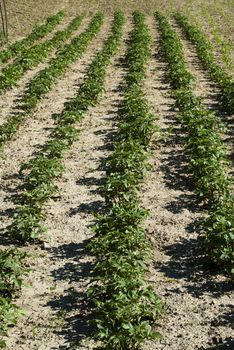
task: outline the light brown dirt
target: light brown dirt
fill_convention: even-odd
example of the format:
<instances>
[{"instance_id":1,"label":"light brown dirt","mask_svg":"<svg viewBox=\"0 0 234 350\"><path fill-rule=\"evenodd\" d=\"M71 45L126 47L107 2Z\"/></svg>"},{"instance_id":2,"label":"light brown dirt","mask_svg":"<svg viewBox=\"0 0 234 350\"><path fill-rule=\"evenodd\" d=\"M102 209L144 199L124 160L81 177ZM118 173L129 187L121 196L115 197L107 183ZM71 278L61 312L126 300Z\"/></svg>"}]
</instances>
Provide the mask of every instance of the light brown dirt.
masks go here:
<instances>
[{"instance_id":1,"label":"light brown dirt","mask_svg":"<svg viewBox=\"0 0 234 350\"><path fill-rule=\"evenodd\" d=\"M224 1L207 1L201 1L201 6L197 6L193 4L189 4L185 9L185 13L193 24L198 25L207 36L213 45L214 50L217 60L222 67L226 69L229 74L234 74L233 70L234 58L234 48L232 44L234 35L234 28L232 15L233 11L233 7L230 3L226 8ZM222 46L224 42L229 45L229 64L227 65L224 60L222 56ZM219 36L219 39L223 42L218 42L214 35Z\"/></svg>"},{"instance_id":2,"label":"light brown dirt","mask_svg":"<svg viewBox=\"0 0 234 350\"><path fill-rule=\"evenodd\" d=\"M62 2L58 0L52 0L48 2L47 0L17 0L17 6L14 0L7 0L7 8L9 28L9 35L10 41L18 39L26 35L32 30L33 26L39 22L44 21L47 16L56 13L57 10L63 9L69 14L79 13L84 12L88 14L92 13L98 10L101 10L108 14L113 13L114 10L121 9L128 13L129 13L136 9L141 10L150 15L152 15L154 11L159 10L164 12L171 13L177 10L185 10L189 8L195 13L200 13L201 4L201 0L171 0L167 1L151 0L126 0L98 0L63 0ZM227 34L228 39L230 36L230 26L228 23L232 23L233 3L231 2L225 2L225 0L210 0L212 1L205 1L209 8L209 12L216 17L222 32ZM219 8L225 13L220 15ZM227 16L231 20L227 22Z\"/></svg>"}]
</instances>

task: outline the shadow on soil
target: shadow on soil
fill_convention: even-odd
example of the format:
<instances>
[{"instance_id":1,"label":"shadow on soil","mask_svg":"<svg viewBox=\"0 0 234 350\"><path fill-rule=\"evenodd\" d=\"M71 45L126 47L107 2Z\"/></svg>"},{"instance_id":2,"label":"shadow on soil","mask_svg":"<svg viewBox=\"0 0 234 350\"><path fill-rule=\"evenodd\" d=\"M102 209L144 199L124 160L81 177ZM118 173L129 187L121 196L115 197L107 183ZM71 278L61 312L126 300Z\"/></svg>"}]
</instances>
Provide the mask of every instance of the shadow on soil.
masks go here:
<instances>
[{"instance_id":1,"label":"shadow on soil","mask_svg":"<svg viewBox=\"0 0 234 350\"><path fill-rule=\"evenodd\" d=\"M92 311L86 296L85 293L76 291L72 288L66 290L64 295L50 303L47 305L56 310L57 314L62 317L64 322L63 327L60 331L56 331L57 334L64 338L67 344L61 345L58 347L51 348L55 350L59 349L60 350L77 349L77 346L82 349L81 341L91 335L95 328L88 323L93 319Z\"/></svg>"},{"instance_id":2,"label":"shadow on soil","mask_svg":"<svg viewBox=\"0 0 234 350\"><path fill-rule=\"evenodd\" d=\"M218 271L213 268L212 272L212 266L208 266L207 261L205 260L200 247L198 239L183 239L177 243L163 246L163 250L166 255L170 257L170 261L161 263L156 261L154 265L156 269L162 272L168 278L175 279L175 283L171 289L169 294L178 294L186 292L197 298L203 298L203 296L208 294L217 299L221 296L233 290L233 285L228 279L220 278L217 274ZM176 282L180 280L186 281L183 285L183 291L176 287Z\"/></svg>"},{"instance_id":3,"label":"shadow on soil","mask_svg":"<svg viewBox=\"0 0 234 350\"><path fill-rule=\"evenodd\" d=\"M88 254L86 247L90 240L86 240L78 244L74 243L65 244L55 248L49 249L52 255L55 260L61 259L62 262L65 259L69 261L56 270L52 271L52 276L55 282L60 281L71 283L75 282L82 283L82 289L76 289L73 287L66 289L64 293L56 298L48 302L47 306L48 306L56 311L57 315L62 317L64 322L62 329L54 331L66 340L68 345L60 346L59 349L70 349L72 344L78 344L83 339L90 335L93 330L92 326L90 326L89 321L92 320L92 306L87 297L87 292L88 282L92 273L93 267L93 263L90 258L87 258Z\"/></svg>"},{"instance_id":4,"label":"shadow on soil","mask_svg":"<svg viewBox=\"0 0 234 350\"><path fill-rule=\"evenodd\" d=\"M234 339L230 337L222 341L222 344L218 345L216 345L209 347L202 347L197 350L233 350L234 348Z\"/></svg>"}]
</instances>

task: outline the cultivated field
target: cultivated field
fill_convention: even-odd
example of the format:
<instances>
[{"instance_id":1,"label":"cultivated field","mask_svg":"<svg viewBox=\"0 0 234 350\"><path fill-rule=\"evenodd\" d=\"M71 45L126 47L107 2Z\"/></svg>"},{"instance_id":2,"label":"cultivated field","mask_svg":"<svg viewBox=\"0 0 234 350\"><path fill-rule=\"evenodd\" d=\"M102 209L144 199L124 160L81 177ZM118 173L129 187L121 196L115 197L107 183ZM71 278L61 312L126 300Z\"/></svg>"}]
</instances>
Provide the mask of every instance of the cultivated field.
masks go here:
<instances>
[{"instance_id":1,"label":"cultivated field","mask_svg":"<svg viewBox=\"0 0 234 350\"><path fill-rule=\"evenodd\" d=\"M10 43L2 45L0 52L0 196L0 348L26 350L78 349L137 350L222 350L234 348L233 331L234 212L233 181L234 86L233 73L233 1L168 1L165 6L155 1L89 1L50 1L7 3Z\"/></svg>"}]
</instances>

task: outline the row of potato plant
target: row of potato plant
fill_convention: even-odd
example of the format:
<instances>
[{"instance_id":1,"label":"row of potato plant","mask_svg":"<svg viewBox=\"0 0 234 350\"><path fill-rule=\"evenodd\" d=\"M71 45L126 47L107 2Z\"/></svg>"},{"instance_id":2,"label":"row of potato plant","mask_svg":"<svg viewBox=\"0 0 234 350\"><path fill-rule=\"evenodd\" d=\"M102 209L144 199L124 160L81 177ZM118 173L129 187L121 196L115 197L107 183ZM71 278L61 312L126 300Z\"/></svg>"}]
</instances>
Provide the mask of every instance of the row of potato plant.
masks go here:
<instances>
[{"instance_id":1,"label":"row of potato plant","mask_svg":"<svg viewBox=\"0 0 234 350\"><path fill-rule=\"evenodd\" d=\"M54 29L58 23L59 24L62 21L65 15L64 11L59 11L58 13L48 18L47 17L46 23L45 23L34 28L33 30L27 37L13 43L7 48L1 51L0 52L0 63L4 63L6 62L13 57L21 54L26 50L37 40L41 39Z\"/></svg>"},{"instance_id":2,"label":"row of potato plant","mask_svg":"<svg viewBox=\"0 0 234 350\"><path fill-rule=\"evenodd\" d=\"M22 111L16 115L9 117L7 121L0 126L0 148L16 133L20 126L28 117L39 101L53 86L59 78L63 75L70 65L83 55L88 45L98 32L100 29L103 22L104 15L101 13L97 13L91 21L87 29L78 36L72 39L71 43L67 44L59 50L56 56L50 60L49 65L38 73L35 77L30 80L26 87L21 100L21 105Z\"/></svg>"},{"instance_id":3,"label":"row of potato plant","mask_svg":"<svg viewBox=\"0 0 234 350\"><path fill-rule=\"evenodd\" d=\"M18 81L24 74L27 70L31 69L36 66L46 58L51 52L54 49L60 45L71 36L73 31L77 30L81 23L83 16L79 16L73 19L66 29L56 32L52 38L41 43L36 44L32 46L26 50L13 62L2 69L0 73L0 94L16 85Z\"/></svg>"},{"instance_id":4,"label":"row of potato plant","mask_svg":"<svg viewBox=\"0 0 234 350\"><path fill-rule=\"evenodd\" d=\"M93 338L102 342L102 349L120 350L127 349L140 349L145 339L158 339L161 335L153 329L153 323L158 315L162 310L162 302L155 293L151 285L147 282L146 275L148 270L147 261L151 255L150 244L146 236L142 224L147 215L147 210L141 207L138 193L145 174L149 167L147 160L150 139L155 131L154 117L151 113L147 102L142 91L142 86L148 60L151 54L151 38L149 30L145 23L144 15L137 11L133 15L134 28L131 33L129 44L126 54L127 73L123 104L120 109L120 123L114 151L107 159L107 175L103 191L106 201L106 210L104 214L98 216L98 222L94 228L95 235L89 246L90 252L94 255L95 263L92 282L87 295L94 301L94 321L96 328Z\"/></svg>"},{"instance_id":5,"label":"row of potato plant","mask_svg":"<svg viewBox=\"0 0 234 350\"><path fill-rule=\"evenodd\" d=\"M21 309L15 304L13 300L19 294L23 281L23 277L27 274L28 270L24 266L23 262L26 256L26 253L15 248L8 248L0 251L0 338L0 348L5 348L6 344L4 339L2 337L7 335L8 329L12 325L16 324L18 316L23 313ZM60 10L60 12L47 19L46 23L34 29L34 31L26 38L11 45L6 49L0 52L0 62L6 62L15 55L25 54L27 47L31 45L35 41L43 37L54 29L61 21L64 17L64 12ZM28 55L23 57L29 59Z\"/></svg>"},{"instance_id":6,"label":"row of potato plant","mask_svg":"<svg viewBox=\"0 0 234 350\"><path fill-rule=\"evenodd\" d=\"M234 80L216 61L211 42L209 41L207 37L200 28L194 25L190 24L188 18L180 13L176 13L175 18L177 22L181 27L183 31L189 40L194 44L196 48L197 54L202 63L204 67L208 72L212 79L217 85L221 92L221 99L222 107L223 111L229 114L234 114Z\"/></svg>"},{"instance_id":7,"label":"row of potato plant","mask_svg":"<svg viewBox=\"0 0 234 350\"><path fill-rule=\"evenodd\" d=\"M57 190L54 181L63 171L62 159L65 151L69 148L76 139L79 131L76 127L76 123L82 118L89 107L97 104L100 96L104 89L104 83L107 67L110 62L111 56L115 54L118 48L122 35L122 29L124 22L124 17L122 12L116 12L114 18L111 34L104 44L102 49L95 57L89 67L88 71L80 88L76 96L70 101L65 103L65 107L62 113L55 115L56 126L52 132L49 139L33 159L26 164L22 164L21 172L27 171L21 196L18 200L20 202L13 219L13 223L10 230L14 237L23 241L34 239L45 230L41 223L44 217L42 213L43 205ZM16 249L8 249L0 252L1 281L0 298L0 318L2 321L2 328L0 328L0 335L6 335L8 327L15 324L20 311L12 301L22 284L23 278L28 271L23 267L26 254ZM5 343L2 339L2 347Z\"/></svg>"},{"instance_id":8,"label":"row of potato plant","mask_svg":"<svg viewBox=\"0 0 234 350\"><path fill-rule=\"evenodd\" d=\"M103 90L106 68L112 55L117 50L122 33L123 17L122 13L117 12L115 16L111 35L105 43L103 49L96 56L92 62L84 79L84 81L77 94L71 101L65 103L65 107L62 113L54 115L56 126L52 132L49 139L37 154L29 162L22 165L20 171L22 173L26 172L23 187L23 191L17 201L19 205L16 209L12 224L10 228L11 235L22 241L26 241L35 239L42 234L45 230L41 223L44 218L43 206L50 197L56 194L58 189L54 182L57 177L61 175L64 169L62 160L64 153L72 144L77 137L78 133L75 123L80 120L89 107L94 105L98 102L98 98Z\"/></svg>"},{"instance_id":9,"label":"row of potato plant","mask_svg":"<svg viewBox=\"0 0 234 350\"><path fill-rule=\"evenodd\" d=\"M25 267L24 260L26 256L26 253L16 248L9 248L0 250L0 348L5 348L6 346L5 337L7 336L9 327L16 325L18 317L24 312L15 304L14 300L20 293L21 288L23 283L23 279L27 274L29 270Z\"/></svg>"},{"instance_id":10,"label":"row of potato plant","mask_svg":"<svg viewBox=\"0 0 234 350\"><path fill-rule=\"evenodd\" d=\"M202 98L195 96L192 91L192 82L193 78L188 70L184 57L182 44L180 38L172 28L166 17L157 12L155 17L158 21L161 35L160 46L161 53L168 64L168 77L174 90L174 96L176 100L176 105L179 109L181 122L185 131L185 150L189 157L190 170L192 173L198 200L208 209L208 217L204 220L203 225L205 232L205 239L204 239L206 251L215 262L222 265L226 265L228 269L233 269L234 237L234 203L233 196L231 192L231 181L229 175L229 165L227 160L226 149L222 140L223 126L217 116L212 111L205 108L203 103Z\"/></svg>"}]
</instances>

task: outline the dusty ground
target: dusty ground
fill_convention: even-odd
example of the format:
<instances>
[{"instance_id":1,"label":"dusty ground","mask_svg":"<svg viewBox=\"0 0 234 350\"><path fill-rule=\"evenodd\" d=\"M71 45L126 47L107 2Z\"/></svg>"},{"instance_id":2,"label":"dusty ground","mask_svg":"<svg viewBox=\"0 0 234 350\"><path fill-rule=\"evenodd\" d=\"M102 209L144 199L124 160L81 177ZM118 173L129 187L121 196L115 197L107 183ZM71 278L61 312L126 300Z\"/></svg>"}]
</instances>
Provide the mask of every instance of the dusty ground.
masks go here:
<instances>
[{"instance_id":1,"label":"dusty ground","mask_svg":"<svg viewBox=\"0 0 234 350\"><path fill-rule=\"evenodd\" d=\"M227 277L210 272L205 266L195 224L199 218L205 214L197 206L190 178L187 172L187 161L182 148L183 136L173 105L169 87L165 80L166 67L157 54L158 31L152 17L146 17L154 40L152 57L148 65L147 76L144 89L149 102L158 118L157 122L161 128L160 142L152 150L151 163L153 167L144 184L141 195L144 206L151 211L145 226L153 247L153 258L150 264L149 278L156 291L165 302L165 313L156 326L164 336L162 342L147 342L144 350L221 350L234 348L232 335L233 305L233 287ZM32 269L27 281L31 284L31 288L25 287L17 303L28 311L16 327L11 330L7 345L8 350L37 350L70 349L75 342L77 349L95 349L95 344L83 341L91 330L86 321L91 318L90 312L91 308L85 295L92 266L92 260L84 246L92 237L91 226L94 222L93 212L101 211L104 203L99 189L105 176L101 165L111 150L116 129L116 115L122 96L121 86L125 72L122 60L131 23L129 18L124 28L124 40L118 53L112 61L107 73L106 88L99 105L89 111L83 120L77 127L81 129L79 140L75 143L64 159L65 173L57 182L60 189L60 196L49 201L45 209L47 216L45 225L48 229L48 234L44 244L25 247L33 255L28 261ZM82 59L73 64L66 74L43 100L13 140L5 146L1 178L1 218L2 228L11 223L14 206L11 199L22 179L18 176L19 164L31 157L38 146L43 144L54 126L51 114L62 110L64 102L74 96L95 53L101 48L103 40L109 33L111 17L107 16L105 23L99 34L89 46ZM195 91L203 95L207 104L213 109L212 87L197 64L196 56L189 45L184 41L186 55L190 68L196 76ZM9 111L14 105L14 98L10 95L3 97ZM26 82L26 77L12 95L16 96L21 93ZM7 240L1 234L1 244L8 244ZM89 8L97 6L93 2ZM86 21L80 31L87 25Z\"/></svg>"}]
</instances>

